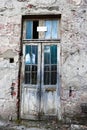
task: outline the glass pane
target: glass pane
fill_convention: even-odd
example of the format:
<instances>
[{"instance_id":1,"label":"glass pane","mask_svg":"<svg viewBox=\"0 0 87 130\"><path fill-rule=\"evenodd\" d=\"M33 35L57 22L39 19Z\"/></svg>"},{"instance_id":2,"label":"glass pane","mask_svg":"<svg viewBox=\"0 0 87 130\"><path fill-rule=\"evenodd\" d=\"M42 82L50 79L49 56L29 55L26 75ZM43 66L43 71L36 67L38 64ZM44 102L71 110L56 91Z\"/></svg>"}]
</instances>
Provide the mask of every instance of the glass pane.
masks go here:
<instances>
[{"instance_id":1,"label":"glass pane","mask_svg":"<svg viewBox=\"0 0 87 130\"><path fill-rule=\"evenodd\" d=\"M57 71L57 65L51 65L51 71Z\"/></svg>"},{"instance_id":2,"label":"glass pane","mask_svg":"<svg viewBox=\"0 0 87 130\"><path fill-rule=\"evenodd\" d=\"M38 54L38 46L36 45L26 45L25 50L25 57L26 55L25 60L25 83L28 84L36 84L37 82L37 68L38 56L37 52Z\"/></svg>"},{"instance_id":3,"label":"glass pane","mask_svg":"<svg viewBox=\"0 0 87 130\"><path fill-rule=\"evenodd\" d=\"M57 72L51 72L51 84L56 84L57 82Z\"/></svg>"},{"instance_id":4,"label":"glass pane","mask_svg":"<svg viewBox=\"0 0 87 130\"><path fill-rule=\"evenodd\" d=\"M37 66L32 65L32 71L37 71Z\"/></svg>"},{"instance_id":5,"label":"glass pane","mask_svg":"<svg viewBox=\"0 0 87 130\"><path fill-rule=\"evenodd\" d=\"M28 54L26 53L31 53L31 46L30 45L26 45L25 53Z\"/></svg>"},{"instance_id":6,"label":"glass pane","mask_svg":"<svg viewBox=\"0 0 87 130\"><path fill-rule=\"evenodd\" d=\"M44 46L44 64L50 64L50 46L46 46L48 45Z\"/></svg>"},{"instance_id":7,"label":"glass pane","mask_svg":"<svg viewBox=\"0 0 87 130\"><path fill-rule=\"evenodd\" d=\"M32 84L36 84L37 82L37 66L33 65L32 66Z\"/></svg>"},{"instance_id":8,"label":"glass pane","mask_svg":"<svg viewBox=\"0 0 87 130\"><path fill-rule=\"evenodd\" d=\"M44 71L50 71L50 66L44 66Z\"/></svg>"},{"instance_id":9,"label":"glass pane","mask_svg":"<svg viewBox=\"0 0 87 130\"><path fill-rule=\"evenodd\" d=\"M58 21L57 20L53 20L52 23L52 39L57 39L58 37Z\"/></svg>"},{"instance_id":10,"label":"glass pane","mask_svg":"<svg viewBox=\"0 0 87 130\"><path fill-rule=\"evenodd\" d=\"M25 71L30 71L30 65L25 65Z\"/></svg>"},{"instance_id":11,"label":"glass pane","mask_svg":"<svg viewBox=\"0 0 87 130\"><path fill-rule=\"evenodd\" d=\"M50 39L51 37L51 25L52 27L51 23L52 25L51 21L45 21L45 26L47 27L47 31L45 33L45 39Z\"/></svg>"},{"instance_id":12,"label":"glass pane","mask_svg":"<svg viewBox=\"0 0 87 130\"><path fill-rule=\"evenodd\" d=\"M30 84L30 73L25 73L25 84Z\"/></svg>"},{"instance_id":13,"label":"glass pane","mask_svg":"<svg viewBox=\"0 0 87 130\"><path fill-rule=\"evenodd\" d=\"M57 82L57 45L45 45L44 48L44 83L45 85L52 84L53 85L54 83L54 86Z\"/></svg>"},{"instance_id":14,"label":"glass pane","mask_svg":"<svg viewBox=\"0 0 87 130\"><path fill-rule=\"evenodd\" d=\"M37 54L38 52L38 47L36 46L32 46L32 64L37 64L38 58Z\"/></svg>"},{"instance_id":15,"label":"glass pane","mask_svg":"<svg viewBox=\"0 0 87 130\"><path fill-rule=\"evenodd\" d=\"M31 46L30 45L26 45L25 52L25 64L31 64Z\"/></svg>"},{"instance_id":16,"label":"glass pane","mask_svg":"<svg viewBox=\"0 0 87 130\"><path fill-rule=\"evenodd\" d=\"M33 39L38 39L38 33L37 29L38 25L38 21L33 21Z\"/></svg>"},{"instance_id":17,"label":"glass pane","mask_svg":"<svg viewBox=\"0 0 87 130\"><path fill-rule=\"evenodd\" d=\"M25 49L26 54L25 63L28 64L37 64L38 58L37 54L38 52L38 47L36 46L26 45L26 51Z\"/></svg>"},{"instance_id":18,"label":"glass pane","mask_svg":"<svg viewBox=\"0 0 87 130\"><path fill-rule=\"evenodd\" d=\"M44 84L46 85L50 84L50 73L48 72L44 72Z\"/></svg>"},{"instance_id":19,"label":"glass pane","mask_svg":"<svg viewBox=\"0 0 87 130\"><path fill-rule=\"evenodd\" d=\"M37 84L37 72L32 72L32 84Z\"/></svg>"},{"instance_id":20,"label":"glass pane","mask_svg":"<svg viewBox=\"0 0 87 130\"><path fill-rule=\"evenodd\" d=\"M32 25L33 25L32 21L27 21L26 24L26 39L32 39Z\"/></svg>"},{"instance_id":21,"label":"glass pane","mask_svg":"<svg viewBox=\"0 0 87 130\"><path fill-rule=\"evenodd\" d=\"M57 64L57 45L52 45L51 48L51 64Z\"/></svg>"}]
</instances>

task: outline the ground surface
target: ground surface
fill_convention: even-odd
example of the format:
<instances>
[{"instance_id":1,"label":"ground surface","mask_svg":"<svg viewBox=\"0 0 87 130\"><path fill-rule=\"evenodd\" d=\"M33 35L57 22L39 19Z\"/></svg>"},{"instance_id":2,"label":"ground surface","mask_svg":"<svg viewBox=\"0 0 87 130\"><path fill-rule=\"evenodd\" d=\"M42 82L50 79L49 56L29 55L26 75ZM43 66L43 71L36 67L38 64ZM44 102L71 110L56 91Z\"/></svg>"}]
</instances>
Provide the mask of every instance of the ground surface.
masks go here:
<instances>
[{"instance_id":1,"label":"ground surface","mask_svg":"<svg viewBox=\"0 0 87 130\"><path fill-rule=\"evenodd\" d=\"M70 122L70 121L69 119L65 119L65 121L63 122L55 120L51 120L39 121L31 121L25 120L24 122L24 120L20 122L19 120L18 122L18 120L14 122L12 121L0 121L0 130L87 130L87 118L84 118L84 120L80 118L79 121L75 119L74 120Z\"/></svg>"}]
</instances>

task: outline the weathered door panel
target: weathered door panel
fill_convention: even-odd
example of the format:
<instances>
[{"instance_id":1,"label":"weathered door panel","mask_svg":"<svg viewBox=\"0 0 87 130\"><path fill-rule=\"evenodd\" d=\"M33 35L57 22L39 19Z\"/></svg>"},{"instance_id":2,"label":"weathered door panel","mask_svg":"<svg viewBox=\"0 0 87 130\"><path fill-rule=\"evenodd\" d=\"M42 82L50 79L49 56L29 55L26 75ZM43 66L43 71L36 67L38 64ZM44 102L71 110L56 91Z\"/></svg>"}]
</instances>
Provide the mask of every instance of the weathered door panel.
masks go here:
<instances>
[{"instance_id":1,"label":"weathered door panel","mask_svg":"<svg viewBox=\"0 0 87 130\"><path fill-rule=\"evenodd\" d=\"M59 74L58 71L58 67L59 57L58 59L59 55L58 57L59 54L58 47L57 43L46 43L42 44L42 78L41 87L42 85L41 89L42 93L41 98L41 112L43 116L46 115L46 116L55 115L56 117L57 113L57 102L58 92L57 94L58 88L58 81L59 83L58 78Z\"/></svg>"},{"instance_id":2,"label":"weathered door panel","mask_svg":"<svg viewBox=\"0 0 87 130\"><path fill-rule=\"evenodd\" d=\"M57 101L56 103L57 94L56 96L56 91L52 92L54 91L46 91L45 89L43 96L43 100L44 98L43 103L43 107L44 115L49 115L47 116L52 115L56 115L57 113L57 103L56 105Z\"/></svg>"},{"instance_id":3,"label":"weathered door panel","mask_svg":"<svg viewBox=\"0 0 87 130\"><path fill-rule=\"evenodd\" d=\"M41 62L39 57L41 50L40 52L41 45L36 43L31 43L29 44L25 44L23 48L24 58L23 56L24 61L22 69L23 73L23 81L21 91L22 94L20 95L22 96L21 101L21 118L26 119L37 119L37 118L39 111L39 93L38 91L40 87L40 62Z\"/></svg>"},{"instance_id":4,"label":"weathered door panel","mask_svg":"<svg viewBox=\"0 0 87 130\"><path fill-rule=\"evenodd\" d=\"M38 113L38 108L37 95L37 91L33 89L27 88L23 88L22 91L22 100L23 98L22 102L23 106L22 104L23 109L22 107L23 111L22 109L22 117L26 119L30 119L34 117L32 116L36 116Z\"/></svg>"},{"instance_id":5,"label":"weathered door panel","mask_svg":"<svg viewBox=\"0 0 87 130\"><path fill-rule=\"evenodd\" d=\"M28 119L38 119L39 116L43 117L44 116L57 116L57 108L58 86L59 82L58 80L59 72L58 74L59 58L59 51L58 44L55 42L47 43L49 42L46 42L42 43L31 43L27 45L27 50L26 47L24 47L24 52L25 56L24 57L26 56L27 53L31 52L31 54L34 53L36 58L38 59L32 60L32 58L28 56L27 60L24 58L27 62L25 64L25 66L28 66L27 70L26 67L23 66L23 68L25 68L24 78L24 82L22 85L21 94L22 92L21 109L21 118ZM33 70L28 68L33 68L33 66L37 66L37 78L34 78L34 74L32 77ZM27 81L25 78L26 73L28 73L31 75L26 77L28 77ZM39 48L35 50L34 49L34 48ZM35 68L35 72L36 74L36 70ZM33 81L33 79L34 79L36 81ZM33 51L28 51L31 50ZM27 61L32 61L30 62ZM30 81L29 79L30 77Z\"/></svg>"}]
</instances>

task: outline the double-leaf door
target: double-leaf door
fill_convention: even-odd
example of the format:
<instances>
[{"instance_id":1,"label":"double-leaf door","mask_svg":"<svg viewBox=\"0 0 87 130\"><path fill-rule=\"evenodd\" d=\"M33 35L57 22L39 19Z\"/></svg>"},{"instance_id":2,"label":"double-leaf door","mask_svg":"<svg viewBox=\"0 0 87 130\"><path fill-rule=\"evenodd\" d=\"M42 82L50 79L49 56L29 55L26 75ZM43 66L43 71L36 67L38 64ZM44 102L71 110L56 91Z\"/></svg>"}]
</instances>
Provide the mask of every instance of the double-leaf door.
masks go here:
<instances>
[{"instance_id":1,"label":"double-leaf door","mask_svg":"<svg viewBox=\"0 0 87 130\"><path fill-rule=\"evenodd\" d=\"M58 112L57 106L58 104L58 100L57 102L58 96L59 77L59 47L57 42L55 41L53 42L29 42L23 45L23 54L24 52L23 61L23 68L22 66L23 74L23 81L21 89L21 97L22 95L21 102L21 118L28 119L34 119L43 118L49 116L57 116Z\"/></svg>"}]
</instances>

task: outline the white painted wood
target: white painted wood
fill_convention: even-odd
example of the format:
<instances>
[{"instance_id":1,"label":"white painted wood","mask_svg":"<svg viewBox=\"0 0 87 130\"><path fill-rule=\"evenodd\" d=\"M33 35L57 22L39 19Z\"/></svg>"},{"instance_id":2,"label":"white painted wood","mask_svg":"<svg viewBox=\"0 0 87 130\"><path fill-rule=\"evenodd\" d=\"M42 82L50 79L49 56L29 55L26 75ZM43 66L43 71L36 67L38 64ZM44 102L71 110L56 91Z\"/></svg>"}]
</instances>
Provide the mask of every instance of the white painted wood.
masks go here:
<instances>
[{"instance_id":1,"label":"white painted wood","mask_svg":"<svg viewBox=\"0 0 87 130\"><path fill-rule=\"evenodd\" d=\"M24 46L23 48L24 48L23 52L25 55L25 46L28 45L37 45L38 47L38 67L37 76L38 78L37 83L36 85L28 84L25 85L23 82L21 92L22 95L21 106L21 118L28 119L37 119L39 113L43 115L41 116L59 116L60 118L60 112L57 111L60 111L60 102L59 98L60 98L59 94L58 90L59 91L59 62L60 56L59 58L60 53L59 48L59 44L56 42L46 42L40 43L34 42L36 43L31 42L27 42ZM57 45L57 84L55 85L44 85L43 83L44 77L43 79L44 75L44 46L46 45ZM24 63L23 65L24 68ZM22 61L24 62L24 60ZM41 94L41 98L40 96ZM59 109L58 107L59 105ZM23 72L23 69L22 70Z\"/></svg>"},{"instance_id":2,"label":"white painted wood","mask_svg":"<svg viewBox=\"0 0 87 130\"><path fill-rule=\"evenodd\" d=\"M41 98L41 107L43 111L44 114L47 115L55 115L56 117L57 113L57 102L58 104L57 99L58 94L57 96L58 82L59 82L57 79L57 84L55 85L45 85L43 84L44 80L44 75L42 75L42 80L41 84L42 88L42 92L43 94ZM44 74L44 52L43 54L44 50L44 45L57 45L58 46L58 43L52 43L48 42L50 43L42 43L42 74ZM57 68L57 72L58 74L58 70ZM57 63L58 65L58 60ZM58 47L56 48L58 49ZM58 50L56 51L58 52ZM48 88L48 92L47 90ZM57 55L58 57L58 54Z\"/></svg>"},{"instance_id":3,"label":"white painted wood","mask_svg":"<svg viewBox=\"0 0 87 130\"><path fill-rule=\"evenodd\" d=\"M21 91L21 118L26 119L35 119L39 112L39 108L38 95L37 97L38 93L38 89L40 85L40 68L39 70L40 66L40 57L39 59L40 51L40 43L30 43L26 42L28 43L24 44L23 49L23 60L22 71L23 71L22 75L24 78L24 74L25 62L25 46L28 45L33 45L31 46L36 45L38 46L38 55L39 53L38 58L38 64L37 75L38 79L37 77L37 83L36 85L28 84L24 84L24 79L23 77L23 81Z\"/></svg>"}]
</instances>

